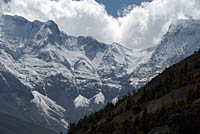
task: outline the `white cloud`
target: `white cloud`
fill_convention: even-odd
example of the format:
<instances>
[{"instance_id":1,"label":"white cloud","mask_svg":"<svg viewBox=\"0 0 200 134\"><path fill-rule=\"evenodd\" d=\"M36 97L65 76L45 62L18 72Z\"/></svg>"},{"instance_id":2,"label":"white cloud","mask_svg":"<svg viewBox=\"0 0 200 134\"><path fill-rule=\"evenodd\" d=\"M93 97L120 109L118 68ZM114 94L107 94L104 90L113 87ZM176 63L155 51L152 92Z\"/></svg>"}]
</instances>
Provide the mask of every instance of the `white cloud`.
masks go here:
<instances>
[{"instance_id":1,"label":"white cloud","mask_svg":"<svg viewBox=\"0 0 200 134\"><path fill-rule=\"evenodd\" d=\"M12 2L3 9L5 13L15 14L23 16L31 20L37 19L42 21L46 21L50 19L55 21L59 25L60 29L64 31L68 34L76 36L82 35L86 36L90 35L96 37L99 41L108 42L106 43L118 42L124 44L129 47L136 48L146 48L155 45L160 39L167 30L170 23L178 19L187 18L191 16L195 19L200 19L200 0L155 0L150 3L145 2L141 6L137 6L131 9L123 10L128 11L125 16L116 18L108 15L106 11L104 6L99 4L93 0L83 0L79 1L69 0L60 0L56 1L48 0L12 0Z\"/></svg>"},{"instance_id":2,"label":"white cloud","mask_svg":"<svg viewBox=\"0 0 200 134\"><path fill-rule=\"evenodd\" d=\"M118 10L117 14L119 17L123 17L127 15L136 7L138 6L136 5L132 4L134 5L128 5L128 6L124 8L122 6L122 8Z\"/></svg>"},{"instance_id":3,"label":"white cloud","mask_svg":"<svg viewBox=\"0 0 200 134\"><path fill-rule=\"evenodd\" d=\"M1 16L2 18L2 13L3 9L2 11L3 7L2 8L3 4L3 1L0 1L0 26L2 22ZM1 27L0 30L1 32Z\"/></svg>"},{"instance_id":4,"label":"white cloud","mask_svg":"<svg viewBox=\"0 0 200 134\"><path fill-rule=\"evenodd\" d=\"M3 4L3 1L0 1L0 15L2 14L2 10L3 6L2 8Z\"/></svg>"}]
</instances>

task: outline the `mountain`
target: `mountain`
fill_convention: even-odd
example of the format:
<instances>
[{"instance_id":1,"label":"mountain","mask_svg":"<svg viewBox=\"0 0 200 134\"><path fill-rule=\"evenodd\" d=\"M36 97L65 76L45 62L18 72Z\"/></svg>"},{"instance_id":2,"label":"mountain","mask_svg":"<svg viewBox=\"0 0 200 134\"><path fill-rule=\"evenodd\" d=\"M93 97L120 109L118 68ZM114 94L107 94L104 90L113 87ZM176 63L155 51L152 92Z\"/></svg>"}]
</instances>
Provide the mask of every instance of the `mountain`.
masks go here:
<instances>
[{"instance_id":1,"label":"mountain","mask_svg":"<svg viewBox=\"0 0 200 134\"><path fill-rule=\"evenodd\" d=\"M108 102L117 96L122 96L130 91L130 86L126 80L127 76L132 70L131 66L138 64L147 58L144 56L133 56L133 54L138 52L116 43L108 44L99 42L92 37L76 37L70 36L60 31L58 27L53 21L41 22L36 20L36 21L31 22L20 16L15 16L3 15L0 24L0 61L2 84L0 91L5 92L0 103L0 105L5 106L1 111L18 118L44 126L59 132L68 128L68 121L75 121L79 119L83 116L101 108ZM6 101L6 99L11 97L12 101ZM144 52L143 55L148 55L149 52Z\"/></svg>"},{"instance_id":2,"label":"mountain","mask_svg":"<svg viewBox=\"0 0 200 134\"><path fill-rule=\"evenodd\" d=\"M31 128L31 125L36 124L42 127L46 127L59 131L64 131L62 126L65 122L63 119L63 112L66 110L59 106L55 103L55 102L43 95L36 91L33 91L18 80L14 75L9 72L5 66L1 64L0 73L0 108L1 106L0 113L5 113L9 116L14 117L12 118L8 117L9 120L14 120L10 123L10 127L13 133L14 131L15 130L21 132L22 127L16 124L17 122L22 123L30 122L30 125L26 126L29 127L24 131L28 131L28 129L29 128ZM5 118L4 117L1 121L2 124L5 120L5 124L9 124L7 123ZM68 125L67 122L66 125Z\"/></svg>"},{"instance_id":3,"label":"mountain","mask_svg":"<svg viewBox=\"0 0 200 134\"><path fill-rule=\"evenodd\" d=\"M158 74L162 72L165 68L170 66L190 55L200 48L199 37L200 22L197 20L180 20L171 25L168 32L157 46L140 51L131 49L117 43L108 44L100 42L91 37L85 37L81 36L77 37L71 36L61 31L55 22L50 20L46 22L41 22L36 20L32 22L22 17L18 16L2 15L0 22L0 88L0 106L2 106L0 112L6 113L11 116L16 117L20 120L24 120L53 130L59 133L61 131L65 132L70 122L78 121L82 117L100 109L105 106L108 102L116 102L130 91L142 87Z\"/></svg>"},{"instance_id":4,"label":"mountain","mask_svg":"<svg viewBox=\"0 0 200 134\"><path fill-rule=\"evenodd\" d=\"M97 112L83 118L76 124L70 124L69 134L102 134L106 133L113 134L132 134L130 133L139 134L190 134L188 133L196 134L200 134L200 115L199 117L200 109L200 50L191 56L167 69L162 73L152 80L146 85L133 95L126 96L116 104L108 103L105 108Z\"/></svg>"},{"instance_id":5,"label":"mountain","mask_svg":"<svg viewBox=\"0 0 200 134\"><path fill-rule=\"evenodd\" d=\"M166 33L159 44L154 48L152 49L155 49L149 60L146 63L142 64L134 70L130 77L132 82L133 87L139 88L142 85L144 85L153 78L160 73L165 70L165 69L189 56L200 48L200 40L199 36L200 30L200 21L198 20L187 19L183 20L179 20L170 25L168 32Z\"/></svg>"}]
</instances>

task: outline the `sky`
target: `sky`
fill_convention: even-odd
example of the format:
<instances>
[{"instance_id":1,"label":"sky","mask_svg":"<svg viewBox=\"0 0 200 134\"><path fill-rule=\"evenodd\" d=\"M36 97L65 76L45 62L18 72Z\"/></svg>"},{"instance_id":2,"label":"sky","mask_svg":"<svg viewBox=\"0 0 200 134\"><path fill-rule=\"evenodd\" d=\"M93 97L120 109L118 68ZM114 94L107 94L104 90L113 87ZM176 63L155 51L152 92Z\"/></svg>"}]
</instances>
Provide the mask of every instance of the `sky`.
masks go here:
<instances>
[{"instance_id":1,"label":"sky","mask_svg":"<svg viewBox=\"0 0 200 134\"><path fill-rule=\"evenodd\" d=\"M125 9L130 6L137 5L141 5L141 3L145 1L149 2L147 1L153 1L151 0L95 0L99 3L105 5L105 8L108 13L109 14L113 16L113 17L117 17L120 16L120 11L124 11L122 10Z\"/></svg>"},{"instance_id":2,"label":"sky","mask_svg":"<svg viewBox=\"0 0 200 134\"><path fill-rule=\"evenodd\" d=\"M122 15L122 14L119 13L121 12L125 9L130 6L137 5L141 5L142 2L150 2L153 0L96 0L96 2L100 3L98 4L102 4L106 7L105 8L109 15L111 15L116 18ZM5 3L7 3L11 1L12 0L4 0ZM81 0L76 0L79 1Z\"/></svg>"},{"instance_id":3,"label":"sky","mask_svg":"<svg viewBox=\"0 0 200 134\"><path fill-rule=\"evenodd\" d=\"M147 1L139 2L136 0L98 0L98 2L94 0L26 0L12 0L9 2L3 3L3 13L6 14L17 15L22 16L26 18L31 21L37 20L44 21L52 20L56 22L61 30L70 35L77 36L92 36L98 40L102 42L109 43L116 42L133 49L145 49L157 45L162 38L162 37L168 30L170 24L175 23L179 19L186 19L191 18L196 19L200 19L200 0L154 0L149 2Z\"/></svg>"}]
</instances>

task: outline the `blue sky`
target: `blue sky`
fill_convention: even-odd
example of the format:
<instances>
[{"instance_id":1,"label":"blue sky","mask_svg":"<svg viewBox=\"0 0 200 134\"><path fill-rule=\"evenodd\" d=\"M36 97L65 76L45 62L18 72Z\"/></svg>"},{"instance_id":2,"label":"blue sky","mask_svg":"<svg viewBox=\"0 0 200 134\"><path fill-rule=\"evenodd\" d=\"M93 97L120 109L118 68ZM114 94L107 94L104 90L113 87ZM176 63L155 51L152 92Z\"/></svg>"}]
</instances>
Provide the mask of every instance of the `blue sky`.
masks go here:
<instances>
[{"instance_id":1,"label":"blue sky","mask_svg":"<svg viewBox=\"0 0 200 134\"><path fill-rule=\"evenodd\" d=\"M6 1L6 3L10 1L11 0L4 0L5 3Z\"/></svg>"},{"instance_id":2,"label":"blue sky","mask_svg":"<svg viewBox=\"0 0 200 134\"><path fill-rule=\"evenodd\" d=\"M153 1L151 0L95 0L98 2L105 5L107 12L111 15L115 17L119 16L117 14L118 10L122 10L130 5L139 5L142 3L140 2L149 1Z\"/></svg>"}]
</instances>

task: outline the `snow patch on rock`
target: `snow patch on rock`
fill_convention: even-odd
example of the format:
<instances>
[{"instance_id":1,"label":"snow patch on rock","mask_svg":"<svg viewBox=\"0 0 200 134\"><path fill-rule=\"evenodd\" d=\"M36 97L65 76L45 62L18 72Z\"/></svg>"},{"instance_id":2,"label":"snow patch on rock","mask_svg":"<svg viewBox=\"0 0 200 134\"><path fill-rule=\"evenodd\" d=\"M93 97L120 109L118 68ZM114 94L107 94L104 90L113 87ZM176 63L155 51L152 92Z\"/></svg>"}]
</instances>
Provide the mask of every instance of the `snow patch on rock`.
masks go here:
<instances>
[{"instance_id":1,"label":"snow patch on rock","mask_svg":"<svg viewBox=\"0 0 200 134\"><path fill-rule=\"evenodd\" d=\"M111 102L112 102L113 105L117 105L116 104L119 100L118 96L114 98L113 98Z\"/></svg>"},{"instance_id":2,"label":"snow patch on rock","mask_svg":"<svg viewBox=\"0 0 200 134\"><path fill-rule=\"evenodd\" d=\"M40 112L43 117L47 119L50 118L55 121L61 125L65 128L67 129L69 125L64 119L64 113L66 110L64 108L57 104L52 100L48 97L43 95L37 91L32 91L32 93L34 97L31 101L31 103L34 103Z\"/></svg>"},{"instance_id":3,"label":"snow patch on rock","mask_svg":"<svg viewBox=\"0 0 200 134\"><path fill-rule=\"evenodd\" d=\"M100 92L92 98L94 98L94 103L99 104L101 103L104 104L105 98L105 97L102 92Z\"/></svg>"},{"instance_id":4,"label":"snow patch on rock","mask_svg":"<svg viewBox=\"0 0 200 134\"><path fill-rule=\"evenodd\" d=\"M37 91L32 91L32 93L34 97L31 101L31 102L36 104L38 108L46 114L46 115L51 116L50 112L56 113L61 116L65 116L63 114L64 111L65 113L65 109L59 105L57 104L52 100L48 97L41 94Z\"/></svg>"},{"instance_id":5,"label":"snow patch on rock","mask_svg":"<svg viewBox=\"0 0 200 134\"><path fill-rule=\"evenodd\" d=\"M91 101L83 96L81 95L80 95L74 99L74 105L76 108L85 107L89 107Z\"/></svg>"}]
</instances>

